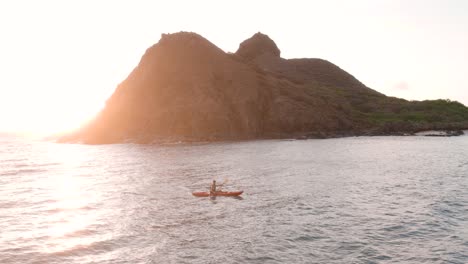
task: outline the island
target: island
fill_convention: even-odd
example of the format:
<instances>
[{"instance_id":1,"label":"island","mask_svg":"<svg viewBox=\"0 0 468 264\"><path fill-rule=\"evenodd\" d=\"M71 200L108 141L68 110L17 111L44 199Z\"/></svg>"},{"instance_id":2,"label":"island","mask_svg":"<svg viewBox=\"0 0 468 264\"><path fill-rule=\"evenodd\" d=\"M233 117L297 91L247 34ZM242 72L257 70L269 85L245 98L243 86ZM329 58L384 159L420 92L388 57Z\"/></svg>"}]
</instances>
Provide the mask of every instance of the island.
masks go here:
<instances>
[{"instance_id":1,"label":"island","mask_svg":"<svg viewBox=\"0 0 468 264\"><path fill-rule=\"evenodd\" d=\"M299 139L370 135L411 135L423 131L448 131L445 135L458 135L461 130L468 128L468 108L459 102L447 100L410 101L385 95L368 87L346 71L326 60L312 58L282 59L280 50L272 39L259 32L242 42L235 53L227 53L200 35L190 32L180 32L172 34L162 34L160 41L146 50L136 68L119 84L101 112L90 122L78 130L60 138L60 142L80 142L88 144L103 144L127 142L148 143L193 142L294 138Z\"/></svg>"}]
</instances>

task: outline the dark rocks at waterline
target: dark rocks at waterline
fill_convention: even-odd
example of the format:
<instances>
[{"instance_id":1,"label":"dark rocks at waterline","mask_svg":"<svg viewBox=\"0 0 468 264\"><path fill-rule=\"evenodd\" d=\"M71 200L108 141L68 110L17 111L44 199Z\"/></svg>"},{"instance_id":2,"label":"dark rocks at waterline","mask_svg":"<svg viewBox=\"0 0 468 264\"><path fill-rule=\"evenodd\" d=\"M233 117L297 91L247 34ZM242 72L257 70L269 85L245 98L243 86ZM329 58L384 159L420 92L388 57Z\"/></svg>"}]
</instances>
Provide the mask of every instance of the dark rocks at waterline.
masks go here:
<instances>
[{"instance_id":1,"label":"dark rocks at waterline","mask_svg":"<svg viewBox=\"0 0 468 264\"><path fill-rule=\"evenodd\" d=\"M460 136L465 134L464 131L460 130L447 130L443 131L427 131L419 132L418 135L432 137L445 137Z\"/></svg>"}]
</instances>

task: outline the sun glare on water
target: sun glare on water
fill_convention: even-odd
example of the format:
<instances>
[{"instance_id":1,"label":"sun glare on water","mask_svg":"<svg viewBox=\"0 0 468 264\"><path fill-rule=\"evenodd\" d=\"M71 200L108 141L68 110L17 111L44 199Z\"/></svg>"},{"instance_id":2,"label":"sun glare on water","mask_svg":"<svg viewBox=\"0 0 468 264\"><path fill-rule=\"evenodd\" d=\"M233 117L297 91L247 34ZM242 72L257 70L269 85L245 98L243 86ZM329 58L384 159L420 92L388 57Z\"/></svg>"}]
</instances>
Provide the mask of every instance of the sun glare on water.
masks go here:
<instances>
[{"instance_id":1,"label":"sun glare on water","mask_svg":"<svg viewBox=\"0 0 468 264\"><path fill-rule=\"evenodd\" d=\"M83 232L87 230L96 217L93 214L80 212L84 208L92 201L80 188L83 183L76 177L61 177L64 175L61 175L60 179L55 179L54 188L55 192L51 193L52 198L57 202L52 205L51 210L57 211L47 219L48 225L46 234L50 239L46 251L62 251L81 245L90 243L75 235L78 232Z\"/></svg>"},{"instance_id":2,"label":"sun glare on water","mask_svg":"<svg viewBox=\"0 0 468 264\"><path fill-rule=\"evenodd\" d=\"M47 190L41 198L49 201L45 206L44 211L44 215L38 218L35 224L42 227L38 233L32 234L41 237L46 237L47 239L43 245L42 251L49 254L71 250L78 247L85 247L95 242L101 238L95 234L94 229L99 223L99 214L95 212L96 203L102 199L101 194L95 191L89 192L90 187L98 184L93 177L88 177L85 175L72 173L78 166L86 161L87 153L83 150L82 146L65 147L58 145L48 154L51 159L59 161L62 166L60 170L66 173L55 173L42 178L40 183L43 190ZM88 235L83 236L84 233Z\"/></svg>"}]
</instances>

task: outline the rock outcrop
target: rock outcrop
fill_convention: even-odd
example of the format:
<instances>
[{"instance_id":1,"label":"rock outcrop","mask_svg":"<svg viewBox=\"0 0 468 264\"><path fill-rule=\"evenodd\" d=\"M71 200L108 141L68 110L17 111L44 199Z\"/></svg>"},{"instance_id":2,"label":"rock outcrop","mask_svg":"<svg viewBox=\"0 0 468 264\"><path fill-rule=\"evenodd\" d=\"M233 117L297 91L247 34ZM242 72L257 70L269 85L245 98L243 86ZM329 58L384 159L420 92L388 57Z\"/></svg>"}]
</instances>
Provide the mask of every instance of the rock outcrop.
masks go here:
<instances>
[{"instance_id":1,"label":"rock outcrop","mask_svg":"<svg viewBox=\"0 0 468 264\"><path fill-rule=\"evenodd\" d=\"M254 59L260 56L270 56L280 58L280 51L275 42L266 35L259 32L252 37L246 40L241 43L238 50L236 54L248 60Z\"/></svg>"},{"instance_id":2,"label":"rock outcrop","mask_svg":"<svg viewBox=\"0 0 468 264\"><path fill-rule=\"evenodd\" d=\"M338 136L386 133L385 129L399 126L411 132L418 130L412 120L404 120L399 124L395 118L380 120L379 113L396 115L418 106L420 102L410 102L400 99L388 97L367 87L351 75L330 62L320 59L282 59L277 45L266 35L259 33L241 43L237 53L226 53L196 33L181 32L173 34L163 34L160 41L145 52L139 64L117 88L114 93L107 101L105 107L92 122L72 135L64 137L62 141L78 141L88 143L112 143L128 141L145 142L238 140L245 139L297 137L301 138ZM434 122L443 127L446 122L458 129L468 124L468 110L462 106L459 118ZM443 109L435 113L445 117L447 112Z\"/></svg>"}]
</instances>

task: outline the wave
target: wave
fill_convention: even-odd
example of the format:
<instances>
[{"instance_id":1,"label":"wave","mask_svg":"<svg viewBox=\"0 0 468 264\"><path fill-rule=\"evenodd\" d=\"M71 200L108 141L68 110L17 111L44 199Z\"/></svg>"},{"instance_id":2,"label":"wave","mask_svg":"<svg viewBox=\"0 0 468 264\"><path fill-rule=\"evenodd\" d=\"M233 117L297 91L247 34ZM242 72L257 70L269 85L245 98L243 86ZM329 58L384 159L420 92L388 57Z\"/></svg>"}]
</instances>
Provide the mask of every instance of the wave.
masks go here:
<instances>
[{"instance_id":1,"label":"wave","mask_svg":"<svg viewBox=\"0 0 468 264\"><path fill-rule=\"evenodd\" d=\"M18 169L16 170L9 170L2 172L0 172L0 176L15 176L19 175L24 174L38 173L47 171L47 169Z\"/></svg>"},{"instance_id":2,"label":"wave","mask_svg":"<svg viewBox=\"0 0 468 264\"><path fill-rule=\"evenodd\" d=\"M81 255L94 255L98 253L112 251L126 244L124 243L117 243L117 241L113 239L108 240L104 240L93 242L89 244L83 244L72 247L68 249L63 250L46 254L45 254L48 258L63 257L67 257Z\"/></svg>"},{"instance_id":3,"label":"wave","mask_svg":"<svg viewBox=\"0 0 468 264\"><path fill-rule=\"evenodd\" d=\"M94 210L95 208L91 206L82 206L84 207L61 208L54 208L45 210L44 212L51 214L59 213L67 211L76 211L81 210L85 211Z\"/></svg>"}]
</instances>

